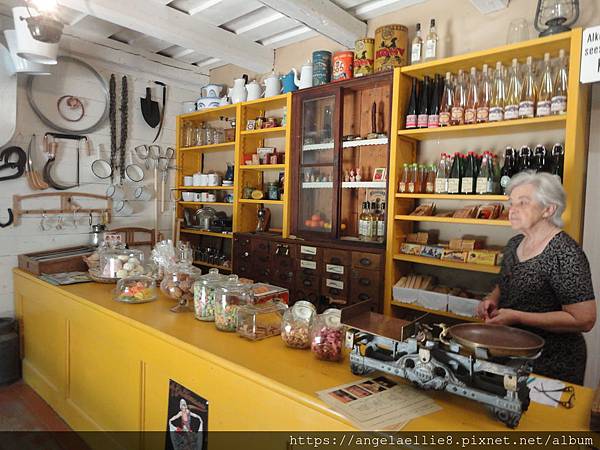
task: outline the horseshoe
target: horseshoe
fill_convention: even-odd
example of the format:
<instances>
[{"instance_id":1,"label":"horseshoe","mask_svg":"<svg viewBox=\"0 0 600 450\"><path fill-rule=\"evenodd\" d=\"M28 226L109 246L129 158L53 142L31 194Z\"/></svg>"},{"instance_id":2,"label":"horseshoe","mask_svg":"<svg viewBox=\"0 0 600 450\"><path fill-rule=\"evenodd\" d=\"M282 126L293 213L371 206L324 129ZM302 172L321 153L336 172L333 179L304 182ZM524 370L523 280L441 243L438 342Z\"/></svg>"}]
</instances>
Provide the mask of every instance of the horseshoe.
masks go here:
<instances>
[{"instance_id":1,"label":"horseshoe","mask_svg":"<svg viewBox=\"0 0 600 450\"><path fill-rule=\"evenodd\" d=\"M0 171L4 169L17 169L17 172L7 176L0 176L0 181L16 179L22 176L25 171L27 156L25 152L20 147L12 146L14 147L9 147L0 152ZM17 155L17 161L11 161L11 157L14 155Z\"/></svg>"},{"instance_id":2,"label":"horseshoe","mask_svg":"<svg viewBox=\"0 0 600 450\"><path fill-rule=\"evenodd\" d=\"M9 218L7 222L5 223L0 223L0 228L5 228L9 226L13 223L14 219L14 217L13 212L11 208L8 208L8 212Z\"/></svg>"}]
</instances>

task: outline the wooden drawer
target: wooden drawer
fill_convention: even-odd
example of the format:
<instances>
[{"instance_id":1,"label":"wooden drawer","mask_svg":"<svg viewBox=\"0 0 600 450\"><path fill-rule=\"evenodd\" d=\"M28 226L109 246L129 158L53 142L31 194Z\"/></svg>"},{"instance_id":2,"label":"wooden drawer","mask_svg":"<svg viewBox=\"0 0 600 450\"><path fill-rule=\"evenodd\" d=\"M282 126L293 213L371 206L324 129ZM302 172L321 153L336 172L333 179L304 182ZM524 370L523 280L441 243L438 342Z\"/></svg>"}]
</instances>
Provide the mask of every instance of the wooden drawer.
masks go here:
<instances>
[{"instance_id":1,"label":"wooden drawer","mask_svg":"<svg viewBox=\"0 0 600 450\"><path fill-rule=\"evenodd\" d=\"M269 255L265 253L259 252L255 252L251 255L253 263L257 265L257 267L263 267L261 266L269 267L271 262L271 259Z\"/></svg>"},{"instance_id":2,"label":"wooden drawer","mask_svg":"<svg viewBox=\"0 0 600 450\"><path fill-rule=\"evenodd\" d=\"M318 308L320 301L321 296L318 290L302 289L295 289L291 294L290 306L297 301L303 300L308 301Z\"/></svg>"},{"instance_id":3,"label":"wooden drawer","mask_svg":"<svg viewBox=\"0 0 600 450\"><path fill-rule=\"evenodd\" d=\"M323 277L321 283L321 291L323 295L330 296L348 298L348 294L350 290L350 286L345 277L342 277L342 279L337 279L329 277Z\"/></svg>"},{"instance_id":4,"label":"wooden drawer","mask_svg":"<svg viewBox=\"0 0 600 450\"><path fill-rule=\"evenodd\" d=\"M289 270L275 270L273 273L272 280L271 284L289 289L293 288L294 282L294 272Z\"/></svg>"},{"instance_id":5,"label":"wooden drawer","mask_svg":"<svg viewBox=\"0 0 600 450\"><path fill-rule=\"evenodd\" d=\"M296 257L297 246L292 244L283 243L277 242L271 242L271 256L278 258L290 258L292 259Z\"/></svg>"},{"instance_id":6,"label":"wooden drawer","mask_svg":"<svg viewBox=\"0 0 600 450\"><path fill-rule=\"evenodd\" d=\"M267 253L268 255L270 252L270 241L263 239L252 239L252 241L251 248L253 252Z\"/></svg>"},{"instance_id":7,"label":"wooden drawer","mask_svg":"<svg viewBox=\"0 0 600 450\"><path fill-rule=\"evenodd\" d=\"M318 291L320 287L320 281L321 281L319 277L315 275L308 275L300 274L296 280L296 285L297 289L316 290Z\"/></svg>"},{"instance_id":8,"label":"wooden drawer","mask_svg":"<svg viewBox=\"0 0 600 450\"><path fill-rule=\"evenodd\" d=\"M311 261L320 262L322 259L323 253L323 249L315 246L299 245L296 251L297 255L297 258L302 259L307 261Z\"/></svg>"},{"instance_id":9,"label":"wooden drawer","mask_svg":"<svg viewBox=\"0 0 600 450\"><path fill-rule=\"evenodd\" d=\"M307 275L315 275L322 272L322 263L318 261L304 259L302 258L297 258L295 264L296 270L300 273Z\"/></svg>"},{"instance_id":10,"label":"wooden drawer","mask_svg":"<svg viewBox=\"0 0 600 450\"><path fill-rule=\"evenodd\" d=\"M253 279L255 278L255 276L253 268L254 266L250 260L246 261L242 261L238 258L234 258L234 263L233 267L234 273L241 277Z\"/></svg>"},{"instance_id":11,"label":"wooden drawer","mask_svg":"<svg viewBox=\"0 0 600 450\"><path fill-rule=\"evenodd\" d=\"M332 249L328 249L326 247L323 251L323 260L324 264L342 265L346 266L350 266L352 261L351 258L351 252L342 250Z\"/></svg>"},{"instance_id":12,"label":"wooden drawer","mask_svg":"<svg viewBox=\"0 0 600 450\"><path fill-rule=\"evenodd\" d=\"M351 278L352 290L358 289L367 290L379 289L382 282L381 276L381 272L372 271L363 269L352 269L351 274Z\"/></svg>"},{"instance_id":13,"label":"wooden drawer","mask_svg":"<svg viewBox=\"0 0 600 450\"><path fill-rule=\"evenodd\" d=\"M235 236L234 237L234 246L238 249L250 249L251 247L252 238L249 236L241 236L237 235Z\"/></svg>"},{"instance_id":14,"label":"wooden drawer","mask_svg":"<svg viewBox=\"0 0 600 450\"><path fill-rule=\"evenodd\" d=\"M383 255L379 254L356 252L352 252L352 266L356 268L363 269L378 270L383 267Z\"/></svg>"},{"instance_id":15,"label":"wooden drawer","mask_svg":"<svg viewBox=\"0 0 600 450\"><path fill-rule=\"evenodd\" d=\"M270 267L261 265L254 264L255 267L253 268L255 281L267 283L272 283L272 275L273 273Z\"/></svg>"},{"instance_id":16,"label":"wooden drawer","mask_svg":"<svg viewBox=\"0 0 600 450\"><path fill-rule=\"evenodd\" d=\"M365 292L360 290L356 290L352 289L350 299L350 303L352 304L364 301L373 300L377 306L379 302L379 291L373 292Z\"/></svg>"}]
</instances>

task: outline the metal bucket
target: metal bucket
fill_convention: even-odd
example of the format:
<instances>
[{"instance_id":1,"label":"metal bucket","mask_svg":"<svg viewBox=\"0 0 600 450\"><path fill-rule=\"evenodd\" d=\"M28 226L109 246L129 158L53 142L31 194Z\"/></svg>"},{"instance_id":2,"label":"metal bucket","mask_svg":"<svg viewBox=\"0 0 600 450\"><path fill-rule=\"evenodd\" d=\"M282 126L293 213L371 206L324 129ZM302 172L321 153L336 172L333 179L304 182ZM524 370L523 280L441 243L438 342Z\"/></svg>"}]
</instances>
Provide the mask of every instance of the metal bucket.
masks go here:
<instances>
[{"instance_id":1,"label":"metal bucket","mask_svg":"<svg viewBox=\"0 0 600 450\"><path fill-rule=\"evenodd\" d=\"M20 351L18 329L18 325L17 321L11 318L0 318L0 385L5 385L15 382L21 378L21 368Z\"/></svg>"}]
</instances>

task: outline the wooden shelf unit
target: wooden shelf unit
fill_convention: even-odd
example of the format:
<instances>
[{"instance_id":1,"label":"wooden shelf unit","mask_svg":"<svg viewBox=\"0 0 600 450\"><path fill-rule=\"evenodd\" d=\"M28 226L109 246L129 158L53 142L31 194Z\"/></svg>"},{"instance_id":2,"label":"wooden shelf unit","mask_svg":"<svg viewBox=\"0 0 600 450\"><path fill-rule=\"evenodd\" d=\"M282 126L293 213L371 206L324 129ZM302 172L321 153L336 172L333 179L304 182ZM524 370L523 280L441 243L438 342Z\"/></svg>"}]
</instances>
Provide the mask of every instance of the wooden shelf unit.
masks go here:
<instances>
[{"instance_id":1,"label":"wooden shelf unit","mask_svg":"<svg viewBox=\"0 0 600 450\"><path fill-rule=\"evenodd\" d=\"M446 311L437 310L423 307L422 306L413 304L400 302L401 301L392 300L391 302L392 306L396 306L401 308L405 308L417 311L429 313L433 315L471 322L478 323L484 322L481 319L473 317L459 315Z\"/></svg>"},{"instance_id":2,"label":"wooden shelf unit","mask_svg":"<svg viewBox=\"0 0 600 450\"><path fill-rule=\"evenodd\" d=\"M483 225L496 226L510 226L510 222L507 220L489 220L483 219L461 218L430 216L402 215L396 215L394 219L398 220L420 222L433 222L453 224Z\"/></svg>"},{"instance_id":3,"label":"wooden shelf unit","mask_svg":"<svg viewBox=\"0 0 600 450\"><path fill-rule=\"evenodd\" d=\"M564 186L567 196L567 209L563 215L564 230L580 243L582 238L583 210L589 119L589 85L580 85L579 78L581 59L582 29L578 28L568 32L428 62L399 68L394 71L394 92L392 110L392 125L397 132L391 134L391 153L388 175L390 189L388 197L387 239L384 307L385 314L395 314L403 308L416 309L392 300L392 288L401 276L411 270L412 264L425 264L442 268L464 270L494 274L500 272L500 267L451 262L418 256L399 254L399 247L405 235L414 230L414 225L421 221L476 225L509 225L508 221L492 221L408 216L419 200L447 200L493 202L504 202L508 200L507 196L497 195L401 194L396 192L403 164L417 162L420 142L430 140L500 135L510 139L511 134L519 132L553 130L564 130ZM474 65L480 70L483 64L493 67L498 60L508 67L514 57L522 64L529 55L539 61L547 51L555 58L560 49L565 49L569 59L568 102L566 115L430 129L404 129L405 113L410 94L412 79L450 72L456 74L459 69L467 70ZM492 233L500 228L487 226L487 232Z\"/></svg>"},{"instance_id":4,"label":"wooden shelf unit","mask_svg":"<svg viewBox=\"0 0 600 450\"><path fill-rule=\"evenodd\" d=\"M223 238L232 239L233 235L230 233L220 233L202 230L191 229L187 228L181 228L180 233L185 234L192 234L208 236L215 237Z\"/></svg>"}]
</instances>

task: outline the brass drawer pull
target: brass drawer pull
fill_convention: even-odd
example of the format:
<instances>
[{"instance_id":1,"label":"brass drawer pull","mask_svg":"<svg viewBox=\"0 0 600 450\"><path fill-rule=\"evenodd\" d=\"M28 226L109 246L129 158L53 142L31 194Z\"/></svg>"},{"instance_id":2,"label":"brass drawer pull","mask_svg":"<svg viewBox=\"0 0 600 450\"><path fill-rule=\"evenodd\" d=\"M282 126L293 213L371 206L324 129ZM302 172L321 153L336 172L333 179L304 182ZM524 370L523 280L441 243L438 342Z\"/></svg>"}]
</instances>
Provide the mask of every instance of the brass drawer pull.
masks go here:
<instances>
[{"instance_id":1,"label":"brass drawer pull","mask_svg":"<svg viewBox=\"0 0 600 450\"><path fill-rule=\"evenodd\" d=\"M358 280L360 285L365 286L370 286L371 284L371 280L367 278L361 278Z\"/></svg>"},{"instance_id":2,"label":"brass drawer pull","mask_svg":"<svg viewBox=\"0 0 600 450\"><path fill-rule=\"evenodd\" d=\"M360 258L360 264L361 264L365 266L369 266L373 263L372 262L370 259L366 258L362 258L361 260Z\"/></svg>"},{"instance_id":3,"label":"brass drawer pull","mask_svg":"<svg viewBox=\"0 0 600 450\"><path fill-rule=\"evenodd\" d=\"M367 294L363 293L362 293L358 295L359 300L363 301L372 299L371 298L371 296Z\"/></svg>"}]
</instances>

